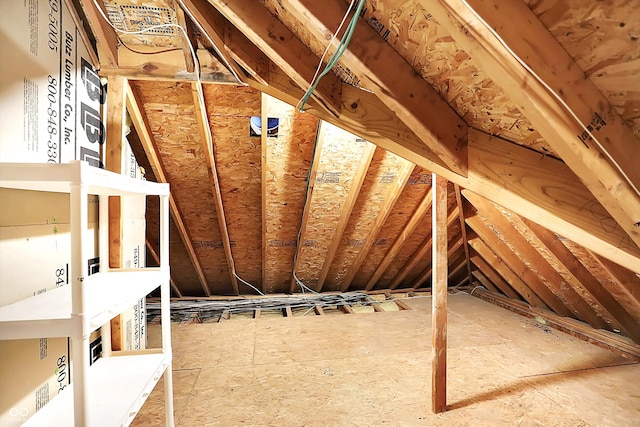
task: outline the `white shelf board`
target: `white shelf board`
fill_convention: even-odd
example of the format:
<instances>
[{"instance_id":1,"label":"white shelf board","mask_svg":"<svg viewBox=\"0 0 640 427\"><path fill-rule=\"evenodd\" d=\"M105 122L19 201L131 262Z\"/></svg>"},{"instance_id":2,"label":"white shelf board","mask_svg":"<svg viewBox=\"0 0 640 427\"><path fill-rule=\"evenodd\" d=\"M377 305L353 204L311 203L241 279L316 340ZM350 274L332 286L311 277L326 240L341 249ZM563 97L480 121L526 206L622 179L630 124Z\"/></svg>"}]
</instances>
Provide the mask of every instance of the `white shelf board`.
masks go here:
<instances>
[{"instance_id":1,"label":"white shelf board","mask_svg":"<svg viewBox=\"0 0 640 427\"><path fill-rule=\"evenodd\" d=\"M122 196L131 195L169 195L169 185L131 178L102 169L94 167L83 161L73 161L67 164L0 163L0 187L9 188L42 191L69 193L73 184L86 184L89 194Z\"/></svg>"},{"instance_id":2,"label":"white shelf board","mask_svg":"<svg viewBox=\"0 0 640 427\"><path fill-rule=\"evenodd\" d=\"M88 370L88 386L85 391L88 401L89 424L84 427L105 427L128 426L131 422L160 378L163 372L170 366L171 356L163 354L142 354L135 355L104 357L97 360ZM40 410L33 415L23 426L40 426L73 427L74 423L73 400L73 383L62 391Z\"/></svg>"},{"instance_id":3,"label":"white shelf board","mask_svg":"<svg viewBox=\"0 0 640 427\"><path fill-rule=\"evenodd\" d=\"M89 330L95 330L117 315L132 306L162 284L164 280L169 281L168 272L159 268L145 268L132 270L102 272L86 277L83 286L86 304L84 316L88 317ZM66 285L0 308L0 339L40 338L58 336L73 336L74 332L79 330L77 324L71 317L72 306L71 299L71 285Z\"/></svg>"}]
</instances>

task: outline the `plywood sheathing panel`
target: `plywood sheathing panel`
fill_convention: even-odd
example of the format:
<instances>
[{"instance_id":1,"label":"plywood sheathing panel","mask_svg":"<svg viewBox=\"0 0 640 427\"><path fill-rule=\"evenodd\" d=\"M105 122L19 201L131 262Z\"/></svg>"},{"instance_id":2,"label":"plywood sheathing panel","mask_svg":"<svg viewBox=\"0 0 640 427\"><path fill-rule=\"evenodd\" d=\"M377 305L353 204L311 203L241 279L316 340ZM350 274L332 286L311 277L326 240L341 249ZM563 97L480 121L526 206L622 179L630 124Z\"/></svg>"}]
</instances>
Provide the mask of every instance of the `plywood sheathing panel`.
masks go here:
<instances>
[{"instance_id":1,"label":"plywood sheathing panel","mask_svg":"<svg viewBox=\"0 0 640 427\"><path fill-rule=\"evenodd\" d=\"M431 174L422 168L416 167L412 173L408 182L378 235L375 242L366 258L355 277L352 283L352 288L358 289L362 289L373 275L376 269L392 245L411 217L425 195L431 186Z\"/></svg>"},{"instance_id":2,"label":"plywood sheathing panel","mask_svg":"<svg viewBox=\"0 0 640 427\"><path fill-rule=\"evenodd\" d=\"M221 238L215 206L194 109L190 83L181 83L138 81L133 84L137 89L154 138L157 144L160 160L164 165L174 198L182 213L184 222L212 293L217 294L232 293L230 278Z\"/></svg>"},{"instance_id":3,"label":"plywood sheathing panel","mask_svg":"<svg viewBox=\"0 0 640 427\"><path fill-rule=\"evenodd\" d=\"M398 171L409 162L381 148L377 148L366 176L361 190L342 238L338 251L330 269L325 286L325 290L339 290L343 280L359 253L369 232L374 224L375 220L379 213L386 198L393 196L393 192L389 191L395 184L398 178Z\"/></svg>"},{"instance_id":4,"label":"plywood sheathing panel","mask_svg":"<svg viewBox=\"0 0 640 427\"><path fill-rule=\"evenodd\" d=\"M397 274L410 259L415 252L421 247L425 241L431 237L431 229L432 211L429 209L422 220L418 225L413 233L405 243L394 260L385 273L380 279L376 287L382 289L389 286ZM416 264L397 288L402 288L409 287L425 269L431 265L431 250ZM456 206L455 193L453 183L449 182L447 194L447 206L448 216L452 213ZM459 223L455 221L448 226L448 241L460 233Z\"/></svg>"},{"instance_id":5,"label":"plywood sheathing panel","mask_svg":"<svg viewBox=\"0 0 640 427\"><path fill-rule=\"evenodd\" d=\"M172 216L170 216L169 233L169 245L171 277L175 284L185 295L196 296L205 296L197 274L175 224ZM146 200L146 238L153 248L155 252L159 254L159 197L148 196ZM144 173L145 180L158 182L134 126L127 137L132 151ZM152 255L148 253L146 258L148 265L156 265Z\"/></svg>"},{"instance_id":6,"label":"plywood sheathing panel","mask_svg":"<svg viewBox=\"0 0 640 427\"><path fill-rule=\"evenodd\" d=\"M257 287L261 286L262 265L261 238L262 234L261 207L261 137L250 137L249 124L251 116L260 116L261 100L260 92L248 87L238 87L226 85L204 85L204 96L212 135L220 189L236 272L239 277ZM240 293L256 293L251 288L239 283Z\"/></svg>"},{"instance_id":7,"label":"plywood sheathing panel","mask_svg":"<svg viewBox=\"0 0 640 427\"><path fill-rule=\"evenodd\" d=\"M587 2L580 0L559 0L543 1L525 0L526 3L590 79L598 88L638 137L640 137L640 87L637 82L640 71L640 50L638 46L640 35L640 8L636 0L614 0L603 2Z\"/></svg>"},{"instance_id":8,"label":"plywood sheathing panel","mask_svg":"<svg viewBox=\"0 0 640 427\"><path fill-rule=\"evenodd\" d=\"M108 16L115 27L123 31L133 32L161 24L177 24L176 12L173 5L173 0L105 0L104 3ZM181 48L183 41L181 31L176 27L165 27L163 28L156 28L138 35L133 34L117 33L121 40L128 45L143 45L161 47Z\"/></svg>"},{"instance_id":9,"label":"plywood sheathing panel","mask_svg":"<svg viewBox=\"0 0 640 427\"><path fill-rule=\"evenodd\" d=\"M311 199L308 204L308 218L305 232L306 240L300 243L297 273L297 277L308 286L314 289L338 223L347 197L360 163L367 142L324 121L321 125L323 129L319 134L323 139L321 146L320 160L317 169L316 179Z\"/></svg>"},{"instance_id":10,"label":"plywood sheathing panel","mask_svg":"<svg viewBox=\"0 0 640 427\"><path fill-rule=\"evenodd\" d=\"M267 117L280 118L278 136L267 138L266 154L265 211L265 275L265 289L266 293L288 292L290 287L296 243L301 221L306 191L307 181L318 123L318 119L310 115L297 112L295 108L274 98L267 97Z\"/></svg>"},{"instance_id":11,"label":"plywood sheathing panel","mask_svg":"<svg viewBox=\"0 0 640 427\"><path fill-rule=\"evenodd\" d=\"M469 125L487 132L529 147L543 153L554 154L551 148L504 93L474 61L432 17L422 6L420 1L390 0L369 0L364 16L376 28L380 28L383 35L388 31L386 40L425 80L429 82Z\"/></svg>"}]
</instances>

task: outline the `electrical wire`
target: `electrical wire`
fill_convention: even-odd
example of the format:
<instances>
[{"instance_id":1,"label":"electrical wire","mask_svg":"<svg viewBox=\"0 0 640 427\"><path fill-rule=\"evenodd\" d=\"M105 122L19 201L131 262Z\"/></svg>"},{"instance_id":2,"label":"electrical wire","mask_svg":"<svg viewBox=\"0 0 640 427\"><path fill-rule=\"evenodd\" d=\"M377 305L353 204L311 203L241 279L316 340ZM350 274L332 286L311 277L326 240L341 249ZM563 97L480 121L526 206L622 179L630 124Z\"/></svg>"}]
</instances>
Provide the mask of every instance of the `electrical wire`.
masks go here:
<instances>
[{"instance_id":1,"label":"electrical wire","mask_svg":"<svg viewBox=\"0 0 640 427\"><path fill-rule=\"evenodd\" d=\"M298 103L299 107L299 111L303 111L304 106L316 88L319 82L335 65L344 53L353 35L359 17L364 5L365 0L360 0L360 1L354 14L345 31L345 33L332 57L329 59L325 68L318 76L314 83L310 86L305 94ZM350 10L351 9L347 9L347 16Z\"/></svg>"},{"instance_id":2,"label":"electrical wire","mask_svg":"<svg viewBox=\"0 0 640 427\"><path fill-rule=\"evenodd\" d=\"M321 67L326 56L334 41L339 33L355 3L356 0L352 0L343 18L338 27L332 36L327 45L319 62L314 75L308 87L306 92L308 92L313 84L315 83ZM302 97L295 106L297 110L301 111L303 106L299 106L302 101Z\"/></svg>"},{"instance_id":3,"label":"electrical wire","mask_svg":"<svg viewBox=\"0 0 640 427\"><path fill-rule=\"evenodd\" d=\"M526 69L529 73L533 75L536 80L549 91L564 108L592 139L600 149L600 150L610 161L627 182L631 186L638 196L640 196L640 191L630 178L612 156L608 152L587 126L581 120L563 98L547 83L521 58L518 56L498 33L466 0L461 1L467 8L486 28L500 43L518 63Z\"/></svg>"},{"instance_id":4,"label":"electrical wire","mask_svg":"<svg viewBox=\"0 0 640 427\"><path fill-rule=\"evenodd\" d=\"M132 48L126 44L121 40L120 41L121 45L126 49L134 53L144 55L153 55L165 53L179 50L183 50L180 48L170 48L162 50L149 52L142 51L136 50Z\"/></svg>"},{"instance_id":5,"label":"electrical wire","mask_svg":"<svg viewBox=\"0 0 640 427\"><path fill-rule=\"evenodd\" d=\"M185 12L189 15L191 19L198 27L201 33L205 35L209 42L217 53L220 58L224 61L227 66L229 70L233 75L236 80L239 84L244 86L248 86L236 73L234 69L228 61L225 55L222 54L215 43L213 41L208 33L204 29L192 13L181 0L177 0L179 4Z\"/></svg>"}]
</instances>

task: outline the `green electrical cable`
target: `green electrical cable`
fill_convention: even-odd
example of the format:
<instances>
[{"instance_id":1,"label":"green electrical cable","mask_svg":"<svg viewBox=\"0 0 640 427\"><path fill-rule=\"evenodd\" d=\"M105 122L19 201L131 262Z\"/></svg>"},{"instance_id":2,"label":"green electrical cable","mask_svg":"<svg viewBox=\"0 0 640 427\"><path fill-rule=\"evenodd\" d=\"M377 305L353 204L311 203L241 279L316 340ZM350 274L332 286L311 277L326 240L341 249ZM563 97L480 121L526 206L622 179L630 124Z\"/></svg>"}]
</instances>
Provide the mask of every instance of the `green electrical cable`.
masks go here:
<instances>
[{"instance_id":1,"label":"green electrical cable","mask_svg":"<svg viewBox=\"0 0 640 427\"><path fill-rule=\"evenodd\" d=\"M299 111L303 111L303 108L311 95L317 87L320 79L333 69L333 68L345 52L355 30L356 24L364 5L365 0L360 0L355 13L345 31L345 34L343 38L340 42L336 51L328 61L324 70L320 74L313 85L306 92L301 101Z\"/></svg>"}]
</instances>

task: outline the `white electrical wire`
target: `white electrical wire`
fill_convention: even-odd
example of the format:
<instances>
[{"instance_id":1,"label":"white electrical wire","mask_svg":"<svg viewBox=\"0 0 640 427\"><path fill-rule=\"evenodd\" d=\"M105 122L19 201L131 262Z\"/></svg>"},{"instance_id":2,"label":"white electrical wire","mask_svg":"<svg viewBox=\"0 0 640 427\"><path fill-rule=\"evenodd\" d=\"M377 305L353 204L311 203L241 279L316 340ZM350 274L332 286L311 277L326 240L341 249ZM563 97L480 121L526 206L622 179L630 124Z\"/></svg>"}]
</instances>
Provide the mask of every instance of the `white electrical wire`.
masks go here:
<instances>
[{"instance_id":1,"label":"white electrical wire","mask_svg":"<svg viewBox=\"0 0 640 427\"><path fill-rule=\"evenodd\" d=\"M225 55L223 55L218 48L209 35L191 12L181 0L177 0L179 4L182 8L190 17L193 22L197 25L201 32L208 39L210 43L218 54L220 58L224 61L227 66L229 70L233 75L239 84L244 86L248 86L236 73L231 65L228 61Z\"/></svg>"},{"instance_id":2,"label":"white electrical wire","mask_svg":"<svg viewBox=\"0 0 640 427\"><path fill-rule=\"evenodd\" d=\"M638 196L640 196L640 191L621 167L580 119L571 108L557 92L548 84L523 60L512 50L501 36L488 23L482 16L480 16L466 0L461 1L475 17L483 24L512 56L517 61L531 74L535 77L535 79L547 89L566 110L572 117L589 135L600 149L607 157L627 182L631 186Z\"/></svg>"},{"instance_id":3,"label":"white electrical wire","mask_svg":"<svg viewBox=\"0 0 640 427\"><path fill-rule=\"evenodd\" d=\"M337 29L328 43L319 62L314 75L305 93L309 91L314 84L316 80L322 66L324 59L345 22L350 12L355 4L356 0L352 0L344 16ZM295 106L296 110L300 110L300 105L304 97L302 97Z\"/></svg>"}]
</instances>

